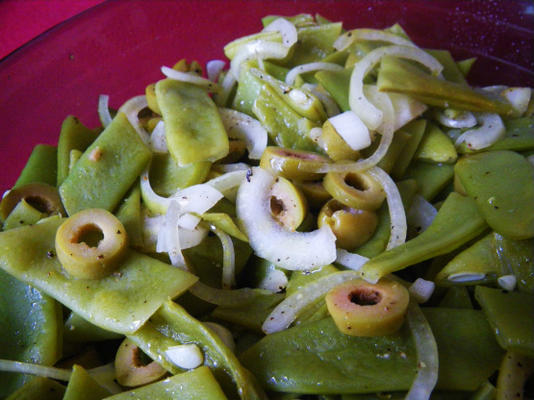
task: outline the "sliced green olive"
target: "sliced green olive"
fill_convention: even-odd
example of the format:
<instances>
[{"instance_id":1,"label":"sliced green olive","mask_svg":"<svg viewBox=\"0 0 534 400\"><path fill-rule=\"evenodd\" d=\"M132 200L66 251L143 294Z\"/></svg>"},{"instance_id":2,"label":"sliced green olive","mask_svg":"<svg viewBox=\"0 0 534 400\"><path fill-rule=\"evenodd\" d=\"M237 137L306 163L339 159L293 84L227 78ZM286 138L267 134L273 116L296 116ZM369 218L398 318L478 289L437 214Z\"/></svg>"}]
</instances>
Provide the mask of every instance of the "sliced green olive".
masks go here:
<instances>
[{"instance_id":1,"label":"sliced green olive","mask_svg":"<svg viewBox=\"0 0 534 400\"><path fill-rule=\"evenodd\" d=\"M269 171L275 175L281 176L293 180L304 181L317 180L321 178L324 174L316 172L323 164L331 162L328 158L312 152L282 148L273 146L268 146L265 150L260 160L260 167Z\"/></svg>"},{"instance_id":2,"label":"sliced green olive","mask_svg":"<svg viewBox=\"0 0 534 400\"><path fill-rule=\"evenodd\" d=\"M386 196L384 191L380 184L366 172L352 172L344 173L330 172L324 177L323 184L326 190L331 194L333 198L346 205L353 208L369 210L375 210L380 207Z\"/></svg>"},{"instance_id":3,"label":"sliced green olive","mask_svg":"<svg viewBox=\"0 0 534 400\"><path fill-rule=\"evenodd\" d=\"M307 209L307 204L306 199L299 190L288 180L282 177L277 177L270 191L270 202L271 212L273 216L278 222L289 230L294 231L300 226L306 215Z\"/></svg>"},{"instance_id":4,"label":"sliced green olive","mask_svg":"<svg viewBox=\"0 0 534 400\"><path fill-rule=\"evenodd\" d=\"M19 187L9 191L0 203L0 216L2 220L5 220L10 213L20 201L24 199L26 202L39 211L48 214L53 214L57 213L61 214L65 214L58 192L56 187L43 183L31 183Z\"/></svg>"},{"instance_id":5,"label":"sliced green olive","mask_svg":"<svg viewBox=\"0 0 534 400\"><path fill-rule=\"evenodd\" d=\"M334 199L332 199L323 206L318 217L318 226L321 227L326 224L329 225L336 237L337 246L349 250L355 249L368 241L375 232L378 222L377 214L373 211L357 209L349 207L341 203Z\"/></svg>"},{"instance_id":6,"label":"sliced green olive","mask_svg":"<svg viewBox=\"0 0 534 400\"><path fill-rule=\"evenodd\" d=\"M118 348L115 359L115 363L116 379L120 385L130 387L139 386L153 382L161 378L166 374L166 370L154 361L144 364L142 358L143 353L137 345L133 343L130 339L126 338Z\"/></svg>"},{"instance_id":7,"label":"sliced green olive","mask_svg":"<svg viewBox=\"0 0 534 400\"><path fill-rule=\"evenodd\" d=\"M349 147L349 146L337 132L332 124L328 120L323 124L320 145L330 158L335 161L346 160L357 160L360 156L360 152Z\"/></svg>"},{"instance_id":8,"label":"sliced green olive","mask_svg":"<svg viewBox=\"0 0 534 400\"><path fill-rule=\"evenodd\" d=\"M306 181L304 182L296 182L295 184L304 195L306 197L309 207L316 210L320 209L330 198L331 200L331 195L324 188L322 181Z\"/></svg>"},{"instance_id":9,"label":"sliced green olive","mask_svg":"<svg viewBox=\"0 0 534 400\"><path fill-rule=\"evenodd\" d=\"M84 279L100 279L110 274L119 267L121 260L126 253L128 240L125 228L119 220L111 213L103 209L85 209L67 218L58 229L56 233L56 253L63 267L72 277Z\"/></svg>"},{"instance_id":10,"label":"sliced green olive","mask_svg":"<svg viewBox=\"0 0 534 400\"><path fill-rule=\"evenodd\" d=\"M381 336L394 333L402 326L409 301L409 294L407 289L400 283L382 278L377 284L371 284L361 280L354 280L343 284L331 290L326 296L326 305L339 330L345 334L355 336Z\"/></svg>"}]
</instances>

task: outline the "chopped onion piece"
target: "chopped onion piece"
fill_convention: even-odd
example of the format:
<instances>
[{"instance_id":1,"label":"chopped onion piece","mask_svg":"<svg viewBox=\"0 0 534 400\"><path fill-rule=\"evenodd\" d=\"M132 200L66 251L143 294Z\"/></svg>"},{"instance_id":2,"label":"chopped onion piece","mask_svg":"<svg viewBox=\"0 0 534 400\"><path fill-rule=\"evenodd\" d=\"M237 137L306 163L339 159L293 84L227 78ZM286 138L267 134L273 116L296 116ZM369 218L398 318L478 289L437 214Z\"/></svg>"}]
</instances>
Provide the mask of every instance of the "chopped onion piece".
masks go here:
<instances>
[{"instance_id":1,"label":"chopped onion piece","mask_svg":"<svg viewBox=\"0 0 534 400\"><path fill-rule=\"evenodd\" d=\"M150 184L149 177L150 164L143 172L140 177L140 183L141 195L144 202L149 210L155 213L161 214L165 214L170 202L170 198L160 196L154 192Z\"/></svg>"},{"instance_id":2,"label":"chopped onion piece","mask_svg":"<svg viewBox=\"0 0 534 400\"><path fill-rule=\"evenodd\" d=\"M297 317L301 311L309 305L315 300L323 296L332 289L341 284L347 281L362 278L357 271L342 271L335 272L319 278L304 286L291 295L287 297L279 304L274 309L264 322L261 329L267 334L278 332L288 328Z\"/></svg>"},{"instance_id":3,"label":"chopped onion piece","mask_svg":"<svg viewBox=\"0 0 534 400\"><path fill-rule=\"evenodd\" d=\"M416 303L410 301L406 317L412 334L416 348L417 360L417 369L416 376L405 398L407 400L414 400L429 399L436 384L438 379L438 348L430 326L424 315Z\"/></svg>"},{"instance_id":4,"label":"chopped onion piece","mask_svg":"<svg viewBox=\"0 0 534 400\"><path fill-rule=\"evenodd\" d=\"M167 77L174 80L190 83L207 89L212 92L217 92L221 89L219 85L215 83L208 79L199 76L193 73L187 72L183 72L175 70L166 66L161 66L161 72Z\"/></svg>"},{"instance_id":5,"label":"chopped onion piece","mask_svg":"<svg viewBox=\"0 0 534 400\"><path fill-rule=\"evenodd\" d=\"M218 237L220 239L223 251L222 285L222 289L230 289L235 283L235 254L233 242L230 236L220 229L214 225L210 225L210 230L215 233Z\"/></svg>"},{"instance_id":6,"label":"chopped onion piece","mask_svg":"<svg viewBox=\"0 0 534 400\"><path fill-rule=\"evenodd\" d=\"M354 112L350 111L346 111L328 119L337 132L352 150L360 150L368 147L371 143L371 139L368 128Z\"/></svg>"},{"instance_id":7,"label":"chopped onion piece","mask_svg":"<svg viewBox=\"0 0 534 400\"><path fill-rule=\"evenodd\" d=\"M407 221L410 228L414 235L418 234L426 230L430 226L434 219L437 213L437 211L435 207L420 195L416 194L408 211L407 216Z\"/></svg>"},{"instance_id":8,"label":"chopped onion piece","mask_svg":"<svg viewBox=\"0 0 534 400\"><path fill-rule=\"evenodd\" d=\"M506 275L500 276L497 280L499 286L505 290L509 291L513 291L515 288L517 283L517 279L515 275L509 274L511 275Z\"/></svg>"},{"instance_id":9,"label":"chopped onion piece","mask_svg":"<svg viewBox=\"0 0 534 400\"><path fill-rule=\"evenodd\" d=\"M336 263L355 271L359 270L369 259L369 258L362 256L358 254L349 252L344 249L338 248L337 251Z\"/></svg>"},{"instance_id":10,"label":"chopped onion piece","mask_svg":"<svg viewBox=\"0 0 534 400\"><path fill-rule=\"evenodd\" d=\"M334 63L324 62L311 62L313 63L302 64L290 69L285 78L285 83L289 85L293 85L298 75L308 72L323 70L330 71L343 71L344 67Z\"/></svg>"},{"instance_id":11,"label":"chopped onion piece","mask_svg":"<svg viewBox=\"0 0 534 400\"><path fill-rule=\"evenodd\" d=\"M404 243L406 239L407 229L405 212L401 197L396 184L388 174L378 167L374 167L368 170L368 172L373 178L379 182L386 193L386 197L389 210L391 227L389 240L386 249L388 250Z\"/></svg>"},{"instance_id":12,"label":"chopped onion piece","mask_svg":"<svg viewBox=\"0 0 534 400\"><path fill-rule=\"evenodd\" d=\"M419 304L424 303L429 300L433 293L435 288L435 284L433 281L429 281L421 278L417 278L412 284L409 288L409 292L412 296Z\"/></svg>"},{"instance_id":13,"label":"chopped onion piece","mask_svg":"<svg viewBox=\"0 0 534 400\"><path fill-rule=\"evenodd\" d=\"M483 280L485 278L485 274L477 272L460 272L462 273L457 273L449 275L447 279L452 282L459 283L463 283L479 281Z\"/></svg>"},{"instance_id":14,"label":"chopped onion piece","mask_svg":"<svg viewBox=\"0 0 534 400\"><path fill-rule=\"evenodd\" d=\"M341 51L347 48L356 41L377 41L406 46L415 47L415 46L411 41L400 36L386 31L374 29L354 29L339 36L333 45L336 50Z\"/></svg>"},{"instance_id":15,"label":"chopped onion piece","mask_svg":"<svg viewBox=\"0 0 534 400\"><path fill-rule=\"evenodd\" d=\"M184 369L193 369L203 364L204 360L204 356L199 347L195 344L180 344L182 345L171 346L165 351L165 355L168 360L177 366Z\"/></svg>"},{"instance_id":16,"label":"chopped onion piece","mask_svg":"<svg viewBox=\"0 0 534 400\"><path fill-rule=\"evenodd\" d=\"M17 373L28 374L55 379L63 381L69 381L71 374L70 370L36 364L22 362L2 359L0 359L0 371Z\"/></svg>"},{"instance_id":17,"label":"chopped onion piece","mask_svg":"<svg viewBox=\"0 0 534 400\"><path fill-rule=\"evenodd\" d=\"M370 52L362 59L355 64L351 75L349 91L349 103L351 108L364 122L370 130L375 130L381 125L383 117L383 112L372 104L369 101L364 94L363 89L363 80L368 73L377 65L384 56L389 55L416 61L425 66L430 70L432 74L437 75L441 72L442 68L441 64L433 57L428 53L416 47L400 46L388 46L384 47L380 47Z\"/></svg>"},{"instance_id":18,"label":"chopped onion piece","mask_svg":"<svg viewBox=\"0 0 534 400\"><path fill-rule=\"evenodd\" d=\"M132 98L127 101L119 108L118 112L123 112L126 116L128 120L139 135L145 144L149 144L150 136L146 130L141 126L138 115L144 108L149 107L145 95L140 95Z\"/></svg>"},{"instance_id":19,"label":"chopped onion piece","mask_svg":"<svg viewBox=\"0 0 534 400\"><path fill-rule=\"evenodd\" d=\"M275 31L280 32L282 37L282 41L284 46L289 47L293 46L298 40L298 36L296 28L291 22L284 18L278 18L273 21L266 27L263 30L263 32L271 32Z\"/></svg>"},{"instance_id":20,"label":"chopped onion piece","mask_svg":"<svg viewBox=\"0 0 534 400\"><path fill-rule=\"evenodd\" d=\"M211 185L205 183L203 184L199 184L187 187L178 191L172 195L170 199L177 202L180 206L180 212L182 213L191 212L199 214L203 214L215 205L223 196L223 194Z\"/></svg>"},{"instance_id":21,"label":"chopped onion piece","mask_svg":"<svg viewBox=\"0 0 534 400\"><path fill-rule=\"evenodd\" d=\"M224 307L235 307L244 305L252 301L257 298L259 294L273 294L266 290L246 288L242 288L233 290L221 289L214 288L199 281L189 288L189 290L193 295L209 303Z\"/></svg>"},{"instance_id":22,"label":"chopped onion piece","mask_svg":"<svg viewBox=\"0 0 534 400\"><path fill-rule=\"evenodd\" d=\"M245 141L249 154L249 158L254 159L260 159L261 156L267 145L268 139L268 133L259 121L243 113L230 109L224 108L220 108L219 111L223 124L230 138L237 138Z\"/></svg>"},{"instance_id":23,"label":"chopped onion piece","mask_svg":"<svg viewBox=\"0 0 534 400\"><path fill-rule=\"evenodd\" d=\"M245 170L237 170L226 173L218 177L209 180L206 184L210 185L222 193L225 197L234 202L237 194L237 189L241 183L247 175L249 170L248 168Z\"/></svg>"},{"instance_id":24,"label":"chopped onion piece","mask_svg":"<svg viewBox=\"0 0 534 400\"><path fill-rule=\"evenodd\" d=\"M439 123L444 126L452 128L469 128L474 127L477 123L476 119L473 113L469 111L463 111L448 109L436 112L436 117Z\"/></svg>"},{"instance_id":25,"label":"chopped onion piece","mask_svg":"<svg viewBox=\"0 0 534 400\"><path fill-rule=\"evenodd\" d=\"M167 153L168 151L167 143L165 133L165 126L163 120L160 120L156 125L150 136L150 146L153 152L158 153Z\"/></svg>"},{"instance_id":26,"label":"chopped onion piece","mask_svg":"<svg viewBox=\"0 0 534 400\"><path fill-rule=\"evenodd\" d=\"M223 69L225 66L225 62L226 61L214 59L216 60L211 60L207 62L206 67L207 75L209 80L215 83L220 73Z\"/></svg>"},{"instance_id":27,"label":"chopped onion piece","mask_svg":"<svg viewBox=\"0 0 534 400\"><path fill-rule=\"evenodd\" d=\"M220 338L223 342L230 350L235 351L235 342L232 334L229 329L220 324L213 322L207 321L202 323L207 327Z\"/></svg>"},{"instance_id":28,"label":"chopped onion piece","mask_svg":"<svg viewBox=\"0 0 534 400\"><path fill-rule=\"evenodd\" d=\"M511 87L502 91L501 94L504 97L509 101L515 111L514 115L518 117L522 116L527 110L532 94L532 90L528 87Z\"/></svg>"},{"instance_id":29,"label":"chopped onion piece","mask_svg":"<svg viewBox=\"0 0 534 400\"><path fill-rule=\"evenodd\" d=\"M104 127L106 127L112 122L112 118L109 109L109 95L105 95L103 94L99 96L98 105L98 112L100 121Z\"/></svg>"},{"instance_id":30,"label":"chopped onion piece","mask_svg":"<svg viewBox=\"0 0 534 400\"><path fill-rule=\"evenodd\" d=\"M465 142L468 148L474 150L482 149L490 146L506 135L506 129L502 120L498 114L488 113L476 113L475 115L478 123L482 125L478 128L470 129L459 136L455 143L456 147L462 143Z\"/></svg>"},{"instance_id":31,"label":"chopped onion piece","mask_svg":"<svg viewBox=\"0 0 534 400\"><path fill-rule=\"evenodd\" d=\"M270 265L265 275L258 285L258 288L268 290L274 293L278 293L287 287L288 281L287 275L282 271L278 269L273 265Z\"/></svg>"},{"instance_id":32,"label":"chopped onion piece","mask_svg":"<svg viewBox=\"0 0 534 400\"><path fill-rule=\"evenodd\" d=\"M236 208L238 217L242 222L248 236L250 245L257 255L270 261L282 268L293 270L313 270L333 262L336 257L335 237L328 225L311 232L293 232L280 225L274 218L271 212L270 199L270 191L275 179L270 173L256 166L240 186L237 197Z\"/></svg>"}]
</instances>

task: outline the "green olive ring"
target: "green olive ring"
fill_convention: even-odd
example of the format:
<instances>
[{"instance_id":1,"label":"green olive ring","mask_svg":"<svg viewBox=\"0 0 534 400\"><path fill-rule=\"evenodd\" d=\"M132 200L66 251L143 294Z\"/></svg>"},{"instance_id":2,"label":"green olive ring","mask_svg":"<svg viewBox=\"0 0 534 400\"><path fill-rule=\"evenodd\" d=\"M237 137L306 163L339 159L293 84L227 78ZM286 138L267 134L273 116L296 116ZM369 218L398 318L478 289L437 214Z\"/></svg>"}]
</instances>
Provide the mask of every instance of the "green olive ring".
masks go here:
<instances>
[{"instance_id":1,"label":"green olive ring","mask_svg":"<svg viewBox=\"0 0 534 400\"><path fill-rule=\"evenodd\" d=\"M31 183L16 188L9 191L2 200L0 204L0 216L2 220L5 220L10 213L20 201L24 199L26 202L39 211L44 212L50 215L55 213L58 214L64 214L64 210L57 189L53 186L42 183Z\"/></svg>"},{"instance_id":2,"label":"green olive ring","mask_svg":"<svg viewBox=\"0 0 534 400\"><path fill-rule=\"evenodd\" d=\"M333 198L346 205L355 209L370 210L375 210L379 208L385 199L386 195L381 185L372 177L363 170L358 172L343 172L345 173L331 172L327 173L323 181L324 188L331 194Z\"/></svg>"},{"instance_id":3,"label":"green olive ring","mask_svg":"<svg viewBox=\"0 0 534 400\"><path fill-rule=\"evenodd\" d=\"M278 223L291 231L295 231L303 221L307 212L307 203L306 199L299 189L288 180L282 177L277 177L270 190L270 201L271 213Z\"/></svg>"},{"instance_id":4,"label":"green olive ring","mask_svg":"<svg viewBox=\"0 0 534 400\"><path fill-rule=\"evenodd\" d=\"M320 228L324 225L329 225L336 238L336 243L338 247L348 250L353 250L367 242L371 238L375 231L378 223L378 219L377 215L374 211L357 209L345 205L332 198L322 208L318 216L318 227Z\"/></svg>"},{"instance_id":5,"label":"green olive ring","mask_svg":"<svg viewBox=\"0 0 534 400\"><path fill-rule=\"evenodd\" d=\"M139 386L153 382L159 379L165 375L167 371L155 361L145 364L141 361L141 351L137 345L126 337L117 350L114 364L116 373L116 379L121 386L132 387Z\"/></svg>"},{"instance_id":6,"label":"green olive ring","mask_svg":"<svg viewBox=\"0 0 534 400\"><path fill-rule=\"evenodd\" d=\"M128 240L125 228L119 220L111 213L103 209L85 209L69 217L57 230L55 240L57 256L64 269L73 277L84 279L100 279L112 273L119 265L126 252ZM93 246L90 239L91 235L95 237L103 237Z\"/></svg>"},{"instance_id":7,"label":"green olive ring","mask_svg":"<svg viewBox=\"0 0 534 400\"><path fill-rule=\"evenodd\" d=\"M272 146L267 146L260 159L260 167L270 172L276 176L281 176L291 180L302 181L311 181L321 179L324 174L317 172L322 166L331 162L328 158L316 153L300 150L288 149Z\"/></svg>"}]
</instances>

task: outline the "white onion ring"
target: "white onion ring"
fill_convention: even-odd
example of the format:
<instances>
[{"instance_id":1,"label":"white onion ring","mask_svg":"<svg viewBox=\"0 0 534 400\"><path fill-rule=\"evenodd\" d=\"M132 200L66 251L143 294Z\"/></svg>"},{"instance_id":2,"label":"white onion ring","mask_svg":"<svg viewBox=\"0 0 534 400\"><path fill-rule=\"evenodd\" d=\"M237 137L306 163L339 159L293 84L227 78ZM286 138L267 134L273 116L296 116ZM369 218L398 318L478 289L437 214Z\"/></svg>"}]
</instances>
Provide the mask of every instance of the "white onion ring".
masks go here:
<instances>
[{"instance_id":1,"label":"white onion ring","mask_svg":"<svg viewBox=\"0 0 534 400\"><path fill-rule=\"evenodd\" d=\"M150 146L153 152L158 153L168 153L167 142L165 132L165 125L162 119L156 125L153 130L150 136Z\"/></svg>"},{"instance_id":2,"label":"white onion ring","mask_svg":"<svg viewBox=\"0 0 534 400\"><path fill-rule=\"evenodd\" d=\"M106 127L112 122L112 118L110 113L109 110L109 95L100 94L98 101L98 112L99 118L103 126Z\"/></svg>"},{"instance_id":3,"label":"white onion ring","mask_svg":"<svg viewBox=\"0 0 534 400\"><path fill-rule=\"evenodd\" d=\"M488 113L477 113L475 114L477 121L482 125L480 126L466 131L457 138L455 145L457 146L464 142L466 142L468 149L475 150L479 150L488 147L506 135L506 129L502 120L498 114Z\"/></svg>"},{"instance_id":4,"label":"white onion ring","mask_svg":"<svg viewBox=\"0 0 534 400\"><path fill-rule=\"evenodd\" d=\"M220 229L214 225L210 224L210 230L216 234L221 242L223 250L222 284L222 289L229 289L235 285L235 252L233 242L230 236Z\"/></svg>"},{"instance_id":5,"label":"white onion ring","mask_svg":"<svg viewBox=\"0 0 534 400\"><path fill-rule=\"evenodd\" d=\"M140 95L132 98L127 101L119 108L118 112L123 112L126 116L128 120L139 135L144 143L148 144L150 139L150 135L146 131L141 125L138 116L139 112L148 106L147 100L145 95Z\"/></svg>"},{"instance_id":6,"label":"white onion ring","mask_svg":"<svg viewBox=\"0 0 534 400\"><path fill-rule=\"evenodd\" d=\"M221 88L219 85L208 79L203 78L193 73L182 72L175 70L166 66L161 66L161 72L167 77L174 80L190 83L204 88L212 92L219 92Z\"/></svg>"},{"instance_id":7,"label":"white onion ring","mask_svg":"<svg viewBox=\"0 0 534 400\"><path fill-rule=\"evenodd\" d=\"M438 379L438 348L430 326L424 315L417 304L411 300L408 306L406 318L414 339L417 356L417 369L416 376L405 398L407 400L414 400L429 399L436 384Z\"/></svg>"},{"instance_id":8,"label":"white onion ring","mask_svg":"<svg viewBox=\"0 0 534 400\"><path fill-rule=\"evenodd\" d=\"M293 85L298 75L308 72L321 70L332 71L343 71L344 67L334 63L322 62L311 62L313 63L302 64L295 67L290 70L287 74L285 78L285 83L289 85Z\"/></svg>"},{"instance_id":9,"label":"white onion ring","mask_svg":"<svg viewBox=\"0 0 534 400\"><path fill-rule=\"evenodd\" d=\"M381 30L373 29L355 29L344 33L337 38L333 45L336 50L341 51L347 49L354 41L379 41L404 46L415 47L415 45L409 40L395 34Z\"/></svg>"},{"instance_id":10,"label":"white onion ring","mask_svg":"<svg viewBox=\"0 0 534 400\"><path fill-rule=\"evenodd\" d=\"M283 45L289 48L295 44L298 39L298 35L296 27L289 21L284 18L278 18L273 21L266 27L263 30L263 32L279 32L282 37L282 41Z\"/></svg>"},{"instance_id":11,"label":"white onion ring","mask_svg":"<svg viewBox=\"0 0 534 400\"><path fill-rule=\"evenodd\" d=\"M268 133L259 121L241 112L235 110L224 108L219 108L219 112L224 126L227 132L229 137L245 140L250 159L260 159L261 156L267 145L268 139Z\"/></svg>"}]
</instances>

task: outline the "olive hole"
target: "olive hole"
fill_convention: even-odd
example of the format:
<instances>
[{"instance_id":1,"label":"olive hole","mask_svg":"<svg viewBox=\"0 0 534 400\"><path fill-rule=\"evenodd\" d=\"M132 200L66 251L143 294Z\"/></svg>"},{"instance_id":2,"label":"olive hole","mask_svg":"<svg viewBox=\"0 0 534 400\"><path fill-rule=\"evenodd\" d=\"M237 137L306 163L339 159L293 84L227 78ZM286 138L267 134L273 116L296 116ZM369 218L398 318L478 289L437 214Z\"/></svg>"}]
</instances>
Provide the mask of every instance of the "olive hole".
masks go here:
<instances>
[{"instance_id":1,"label":"olive hole","mask_svg":"<svg viewBox=\"0 0 534 400\"><path fill-rule=\"evenodd\" d=\"M40 196L29 196L25 198L25 200L28 204L37 210L43 213L50 213L53 211L52 210L49 203L46 198L44 198Z\"/></svg>"},{"instance_id":2,"label":"olive hole","mask_svg":"<svg viewBox=\"0 0 534 400\"><path fill-rule=\"evenodd\" d=\"M132 351L133 359L133 363L135 367L143 367L153 362L153 360L138 347L136 346Z\"/></svg>"},{"instance_id":3,"label":"olive hole","mask_svg":"<svg viewBox=\"0 0 534 400\"><path fill-rule=\"evenodd\" d=\"M368 289L361 289L350 293L349 298L352 303L362 306L369 306L378 304L381 301L382 297L379 291Z\"/></svg>"},{"instance_id":4,"label":"olive hole","mask_svg":"<svg viewBox=\"0 0 534 400\"><path fill-rule=\"evenodd\" d=\"M272 214L276 217L283 213L285 209L283 201L278 198L274 196L271 196L270 201L270 206Z\"/></svg>"},{"instance_id":5,"label":"olive hole","mask_svg":"<svg viewBox=\"0 0 534 400\"><path fill-rule=\"evenodd\" d=\"M366 183L359 175L355 174L347 174L344 181L348 185L356 189L357 190L364 191L368 189L369 189L369 187Z\"/></svg>"},{"instance_id":6,"label":"olive hole","mask_svg":"<svg viewBox=\"0 0 534 400\"><path fill-rule=\"evenodd\" d=\"M97 226L93 224L87 224L80 228L77 236L73 238L72 243L84 243L90 247L98 247L100 241L104 239L103 231Z\"/></svg>"}]
</instances>

